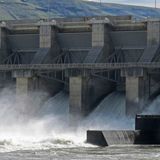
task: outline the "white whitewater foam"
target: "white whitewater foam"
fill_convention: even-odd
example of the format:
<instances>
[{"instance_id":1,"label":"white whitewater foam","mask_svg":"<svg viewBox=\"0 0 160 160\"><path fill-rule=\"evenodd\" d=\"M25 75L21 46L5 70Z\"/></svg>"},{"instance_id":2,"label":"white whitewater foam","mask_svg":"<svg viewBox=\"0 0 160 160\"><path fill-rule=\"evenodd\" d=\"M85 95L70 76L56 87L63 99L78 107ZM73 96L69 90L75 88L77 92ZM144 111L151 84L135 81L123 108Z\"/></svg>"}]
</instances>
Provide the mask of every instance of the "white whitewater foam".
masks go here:
<instances>
[{"instance_id":1,"label":"white whitewater foam","mask_svg":"<svg viewBox=\"0 0 160 160\"><path fill-rule=\"evenodd\" d=\"M26 99L21 95L16 102L12 92L8 90L5 90L0 93L0 106L1 110L0 115L0 152L12 151L17 150L26 150L39 149L45 149L61 147L66 147L85 146L89 146L84 143L85 138L83 134L76 132L70 131L69 127L70 127L68 122L69 108L68 95L63 92L58 93L56 96L48 100L45 104L41 106L40 98L42 95L42 93L33 93L32 96Z\"/></svg>"},{"instance_id":2,"label":"white whitewater foam","mask_svg":"<svg viewBox=\"0 0 160 160\"><path fill-rule=\"evenodd\" d=\"M69 121L69 96L65 92L61 92L44 103L44 105L39 105L43 103L41 103L41 97L45 93L34 93L26 100L22 95L18 99L18 103L16 102L12 92L6 90L0 93L0 106L1 110L0 115L0 152L12 151L17 150L27 150L46 149L62 147L62 148L75 147L87 147L92 145L83 143L86 139L86 130L91 129L128 129L132 128L132 122L130 119L124 118L125 110L125 98L124 94L117 92L112 93L104 99L94 111L78 126L76 130L71 130L74 128L70 128Z\"/></svg>"}]
</instances>

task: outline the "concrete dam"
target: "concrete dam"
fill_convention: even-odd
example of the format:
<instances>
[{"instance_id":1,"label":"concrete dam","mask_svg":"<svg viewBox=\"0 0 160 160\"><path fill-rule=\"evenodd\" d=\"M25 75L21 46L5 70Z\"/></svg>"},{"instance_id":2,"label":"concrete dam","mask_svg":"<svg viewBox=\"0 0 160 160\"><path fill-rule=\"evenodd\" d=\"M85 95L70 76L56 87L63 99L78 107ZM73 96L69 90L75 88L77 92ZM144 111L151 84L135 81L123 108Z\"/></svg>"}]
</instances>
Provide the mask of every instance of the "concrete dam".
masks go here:
<instances>
[{"instance_id":1,"label":"concrete dam","mask_svg":"<svg viewBox=\"0 0 160 160\"><path fill-rule=\"evenodd\" d=\"M62 102L62 112L66 112L65 104L68 108L70 116L70 120L80 120L87 116L94 117L93 110L97 111L102 109L106 115L111 116L116 111L117 115L134 117L136 114L140 114L160 93L160 19L155 19L135 20L130 16L107 16L103 17L64 18L45 20L25 20L3 21L0 24L0 85L1 89L8 87L11 83L15 92L15 96L19 97L22 95L29 95L33 92L44 92L48 94L41 97L44 102L49 96L54 98L55 94L61 102L60 97L56 95L63 90Z\"/></svg>"}]
</instances>

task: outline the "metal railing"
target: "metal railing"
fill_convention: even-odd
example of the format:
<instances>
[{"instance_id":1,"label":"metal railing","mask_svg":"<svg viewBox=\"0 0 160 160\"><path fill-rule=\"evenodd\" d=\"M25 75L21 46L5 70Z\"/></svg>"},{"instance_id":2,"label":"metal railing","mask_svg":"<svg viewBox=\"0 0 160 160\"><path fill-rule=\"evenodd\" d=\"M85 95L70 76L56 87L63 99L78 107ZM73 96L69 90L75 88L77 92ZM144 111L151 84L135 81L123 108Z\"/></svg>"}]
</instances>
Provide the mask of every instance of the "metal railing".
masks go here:
<instances>
[{"instance_id":1,"label":"metal railing","mask_svg":"<svg viewBox=\"0 0 160 160\"><path fill-rule=\"evenodd\" d=\"M18 64L4 65L0 65L0 69L1 71L17 70L57 70L74 69L88 69L92 70L107 69L115 69L132 68L160 68L160 62L155 62L147 63L149 62L144 63L134 62L132 63L88 63L84 64L80 63L76 63L60 64Z\"/></svg>"}]
</instances>

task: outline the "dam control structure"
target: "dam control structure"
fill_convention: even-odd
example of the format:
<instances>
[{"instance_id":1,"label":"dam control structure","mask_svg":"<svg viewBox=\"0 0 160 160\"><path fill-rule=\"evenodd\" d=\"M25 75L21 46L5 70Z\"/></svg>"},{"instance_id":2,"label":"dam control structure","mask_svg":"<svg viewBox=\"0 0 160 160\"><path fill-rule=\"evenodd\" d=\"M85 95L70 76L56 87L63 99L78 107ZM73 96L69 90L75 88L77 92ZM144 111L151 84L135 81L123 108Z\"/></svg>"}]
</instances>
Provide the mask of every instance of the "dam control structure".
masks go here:
<instances>
[{"instance_id":1,"label":"dam control structure","mask_svg":"<svg viewBox=\"0 0 160 160\"><path fill-rule=\"evenodd\" d=\"M69 110L72 118L78 117L80 118L89 114L98 104L102 99L110 93L116 90L125 92L126 102L125 112L128 115L134 116L142 111L144 107L148 102L159 94L160 84L160 19L133 20L131 16L106 16L104 17L65 18L46 20L27 20L1 21L0 26L0 80L1 88L11 83L16 84L16 95L27 94L32 91L37 91L41 90L46 91L53 96L58 92L64 88L69 94Z\"/></svg>"}]
</instances>

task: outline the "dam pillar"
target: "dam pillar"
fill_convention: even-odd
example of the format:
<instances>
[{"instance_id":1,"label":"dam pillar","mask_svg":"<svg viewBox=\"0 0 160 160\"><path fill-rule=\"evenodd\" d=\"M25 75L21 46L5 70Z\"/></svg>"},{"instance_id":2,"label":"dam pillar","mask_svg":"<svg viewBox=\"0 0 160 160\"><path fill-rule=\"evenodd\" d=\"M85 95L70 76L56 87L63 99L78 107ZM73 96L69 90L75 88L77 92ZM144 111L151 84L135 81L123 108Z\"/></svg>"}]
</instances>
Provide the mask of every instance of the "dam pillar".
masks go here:
<instances>
[{"instance_id":1,"label":"dam pillar","mask_svg":"<svg viewBox=\"0 0 160 160\"><path fill-rule=\"evenodd\" d=\"M87 83L87 79L86 77L78 76L76 77L70 77L69 84L69 106L70 106L69 110L71 118L71 120L73 123L72 119L77 121L81 119L82 117L86 115L87 109L87 90L86 92L87 86L86 87Z\"/></svg>"},{"instance_id":2,"label":"dam pillar","mask_svg":"<svg viewBox=\"0 0 160 160\"><path fill-rule=\"evenodd\" d=\"M46 64L52 64L54 61L54 57L58 56L60 52L60 48L57 41L57 34L58 30L55 23L51 22L41 22L39 28L39 32L40 36L39 41L39 46L40 50L35 56L35 62L39 64L45 63ZM59 81L54 81L48 78L44 78L40 76L39 77L39 87L42 91L46 92L51 96L55 95L58 92L63 88L63 84L58 82ZM61 75L62 75L60 70L59 75ZM57 77L59 76L57 75L56 75ZM62 78L60 76L58 77Z\"/></svg>"},{"instance_id":3,"label":"dam pillar","mask_svg":"<svg viewBox=\"0 0 160 160\"><path fill-rule=\"evenodd\" d=\"M146 100L149 96L149 85L148 81L147 76L143 69L137 68L133 69L125 69L121 71L122 76L126 78L126 86L125 84L126 92L126 115L130 116L134 116L142 111L143 108Z\"/></svg>"},{"instance_id":4,"label":"dam pillar","mask_svg":"<svg viewBox=\"0 0 160 160\"><path fill-rule=\"evenodd\" d=\"M4 60L7 56L8 55L7 50L7 43L8 45L7 40L7 31L5 27L2 27L0 24L0 54L1 52L0 57L0 61L1 65L4 61Z\"/></svg>"},{"instance_id":5,"label":"dam pillar","mask_svg":"<svg viewBox=\"0 0 160 160\"><path fill-rule=\"evenodd\" d=\"M110 55L113 49L113 46L109 32L111 31L111 25L109 21L109 19L107 20L94 20L92 23L92 46L93 48L102 47L102 52L100 56L98 57L98 61L102 62L106 62L106 60L108 56L109 55Z\"/></svg>"},{"instance_id":6,"label":"dam pillar","mask_svg":"<svg viewBox=\"0 0 160 160\"><path fill-rule=\"evenodd\" d=\"M52 37L54 36L54 32L52 26L51 25L43 24L44 25L40 25L40 48L51 48L52 46Z\"/></svg>"},{"instance_id":7,"label":"dam pillar","mask_svg":"<svg viewBox=\"0 0 160 160\"><path fill-rule=\"evenodd\" d=\"M23 96L27 96L29 93L29 92L34 90L35 86L35 82L33 76L33 72L31 71L26 70L22 71L13 71L12 73L12 77L15 78L16 78L16 96L23 95Z\"/></svg>"},{"instance_id":8,"label":"dam pillar","mask_svg":"<svg viewBox=\"0 0 160 160\"><path fill-rule=\"evenodd\" d=\"M100 23L96 22L98 23L93 23L92 26L92 47L96 47L99 46L103 47L105 44L105 39L106 41L105 37L106 37L105 33L107 29L106 28L105 24L101 23Z\"/></svg>"},{"instance_id":9,"label":"dam pillar","mask_svg":"<svg viewBox=\"0 0 160 160\"><path fill-rule=\"evenodd\" d=\"M8 32L5 26L5 24L2 24L5 22L0 22L0 64L4 64L5 62L5 60L8 56L8 47L7 36ZM0 88L4 88L9 85L7 84L11 82L10 81L11 77L9 72L0 72Z\"/></svg>"},{"instance_id":10,"label":"dam pillar","mask_svg":"<svg viewBox=\"0 0 160 160\"><path fill-rule=\"evenodd\" d=\"M39 45L40 49L48 49L44 58L45 58L44 63L53 63L53 61L52 61L56 55L57 56L60 52L60 48L57 41L57 33L58 31L56 25L49 22L42 22L44 23L40 24L39 33L40 31L40 38Z\"/></svg>"},{"instance_id":11,"label":"dam pillar","mask_svg":"<svg viewBox=\"0 0 160 160\"><path fill-rule=\"evenodd\" d=\"M147 45L150 46L155 45L159 45L160 41L160 21L155 19L150 19L152 20L147 21Z\"/></svg>"}]
</instances>

